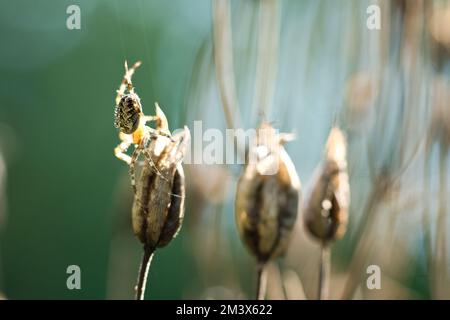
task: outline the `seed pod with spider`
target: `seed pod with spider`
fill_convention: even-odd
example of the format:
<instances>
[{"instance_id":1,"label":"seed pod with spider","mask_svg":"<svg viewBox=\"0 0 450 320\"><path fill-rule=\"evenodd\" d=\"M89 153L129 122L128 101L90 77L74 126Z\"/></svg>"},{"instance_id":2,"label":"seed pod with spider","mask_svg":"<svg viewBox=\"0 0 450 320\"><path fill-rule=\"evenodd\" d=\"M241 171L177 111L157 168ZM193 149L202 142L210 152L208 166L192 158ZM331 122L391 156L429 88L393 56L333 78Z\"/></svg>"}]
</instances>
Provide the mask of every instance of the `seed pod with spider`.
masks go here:
<instances>
[{"instance_id":1,"label":"seed pod with spider","mask_svg":"<svg viewBox=\"0 0 450 320\"><path fill-rule=\"evenodd\" d=\"M184 201L185 193L184 172L181 163L186 152L186 146L190 138L189 128L185 127L184 130L174 135L171 139L165 136L159 136L151 140L144 152L150 161L145 162L141 170L138 186L133 205L132 214L132 221L134 233L144 245L152 248L163 247L167 245L180 229L184 211Z\"/></svg>"},{"instance_id":2,"label":"seed pod with spider","mask_svg":"<svg viewBox=\"0 0 450 320\"><path fill-rule=\"evenodd\" d=\"M283 255L286 251L297 216L300 192L300 181L294 166L283 145L292 136L287 134L278 134L270 124L263 123L258 130L255 143L250 147L248 159L243 173L238 181L236 197L236 221L238 230L242 240L250 252L256 257L258 264L258 298L263 300L265 287L264 265L270 260Z\"/></svg>"},{"instance_id":3,"label":"seed pod with spider","mask_svg":"<svg viewBox=\"0 0 450 320\"><path fill-rule=\"evenodd\" d=\"M348 211L350 196L346 156L346 140L342 131L338 127L333 127L330 133L326 146L324 159L316 174L311 193L306 201L303 218L305 227L313 237L319 241L321 245L321 251L318 287L318 299L326 299L328 295L328 276L330 268L329 263L329 253L328 246L331 241L341 238L345 234L348 216Z\"/></svg>"},{"instance_id":4,"label":"seed pod with spider","mask_svg":"<svg viewBox=\"0 0 450 320\"><path fill-rule=\"evenodd\" d=\"M144 255L137 287L137 299L143 299L147 274L150 260L156 248L161 248L167 245L177 234L180 229L184 215L185 186L184 173L181 163L186 151L186 145L190 138L189 130L185 127L183 131L176 134L171 139L164 136L159 136L151 140L145 152L148 158L153 160L144 163L138 182L132 210L132 223L134 232L144 246Z\"/></svg>"},{"instance_id":5,"label":"seed pod with spider","mask_svg":"<svg viewBox=\"0 0 450 320\"><path fill-rule=\"evenodd\" d=\"M144 295L146 279L150 263L155 250L165 246L174 238L181 227L184 211L185 186L183 169L181 164L186 152L186 147L190 139L190 133L187 127L172 136L170 132L167 119L160 107L156 104L156 116L147 116L143 114L141 102L131 83L131 77L141 62L137 62L130 70L125 62L125 75L116 97L115 124L120 130L119 136L122 141L115 150L115 155L121 160L127 163L130 168L131 183L134 191L134 198L132 210L132 224L134 233L144 245L144 252L136 289L136 299L143 299ZM142 153L145 160L140 170L140 176L137 185L135 177L135 169L138 159ZM155 129L146 126L146 121L156 121ZM126 153L127 149L133 144L136 146L131 156Z\"/></svg>"}]
</instances>

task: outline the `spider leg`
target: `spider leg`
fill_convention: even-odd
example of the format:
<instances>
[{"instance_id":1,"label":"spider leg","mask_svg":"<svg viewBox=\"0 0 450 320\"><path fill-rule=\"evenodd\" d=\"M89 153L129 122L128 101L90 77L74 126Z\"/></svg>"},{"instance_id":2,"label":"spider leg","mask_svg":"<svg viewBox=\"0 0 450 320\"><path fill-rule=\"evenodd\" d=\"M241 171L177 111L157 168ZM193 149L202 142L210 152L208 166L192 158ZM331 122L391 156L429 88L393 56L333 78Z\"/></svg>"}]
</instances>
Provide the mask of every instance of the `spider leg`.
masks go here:
<instances>
[{"instance_id":1,"label":"spider leg","mask_svg":"<svg viewBox=\"0 0 450 320\"><path fill-rule=\"evenodd\" d=\"M156 123L156 129L146 126L147 127L151 137L156 137L160 135L170 138L171 141L174 142L170 133L168 130L160 128L161 126L161 120L160 116L156 115L155 116L141 115L142 119L144 120L144 125L146 122L155 121Z\"/></svg>"},{"instance_id":2,"label":"spider leg","mask_svg":"<svg viewBox=\"0 0 450 320\"><path fill-rule=\"evenodd\" d=\"M167 119L165 115L159 106L158 103L155 103L156 115L152 116L141 114L141 119L143 119L144 123L145 126L146 122L148 122L152 121L156 122L156 128L154 129L150 127L146 126L146 128L151 138L155 138L158 136L164 136L170 139L172 141L170 142L175 142L173 139L171 134L168 128L168 124Z\"/></svg>"},{"instance_id":3,"label":"spider leg","mask_svg":"<svg viewBox=\"0 0 450 320\"><path fill-rule=\"evenodd\" d=\"M145 126L146 133L150 139L155 139L159 136L163 136L169 138L171 142L175 142L175 141L170 133L171 132L165 132L167 131L152 128L146 125ZM150 116L144 116L147 117L152 117Z\"/></svg>"},{"instance_id":4,"label":"spider leg","mask_svg":"<svg viewBox=\"0 0 450 320\"><path fill-rule=\"evenodd\" d=\"M126 154L126 152L132 143L132 140L126 136L127 135L121 133L119 136L121 140L121 143L114 149L114 153L117 158L127 163L128 164L130 164L132 160L130 156Z\"/></svg>"},{"instance_id":5,"label":"spider leg","mask_svg":"<svg viewBox=\"0 0 450 320\"><path fill-rule=\"evenodd\" d=\"M144 155L149 164L161 178L167 181L169 180L158 170L158 169L152 158L152 155L151 155L149 150L145 149L144 148L143 153Z\"/></svg>"},{"instance_id":6,"label":"spider leg","mask_svg":"<svg viewBox=\"0 0 450 320\"><path fill-rule=\"evenodd\" d=\"M148 122L153 121L157 121L158 117L157 119L157 116L154 116L142 115L142 117L145 123Z\"/></svg>"},{"instance_id":7,"label":"spider leg","mask_svg":"<svg viewBox=\"0 0 450 320\"><path fill-rule=\"evenodd\" d=\"M189 129L185 126L183 131L181 131L177 133L172 137L172 141L177 143L176 149L175 150L175 161L178 162L182 161L186 153L190 139L190 133Z\"/></svg>"},{"instance_id":8,"label":"spider leg","mask_svg":"<svg viewBox=\"0 0 450 320\"><path fill-rule=\"evenodd\" d=\"M131 157L131 160L129 164L129 172L131 181L131 185L134 193L136 193L136 181L135 166L139 156L141 153L143 149L139 146L134 151Z\"/></svg>"},{"instance_id":9,"label":"spider leg","mask_svg":"<svg viewBox=\"0 0 450 320\"><path fill-rule=\"evenodd\" d=\"M116 101L116 105L118 105L120 101L120 100L124 94L126 89L128 89L128 91L133 92L134 90L131 79L136 69L141 65L141 61L137 61L131 68L132 69L128 69L128 65L126 60L125 62L125 73L122 81L118 90L117 91Z\"/></svg>"}]
</instances>

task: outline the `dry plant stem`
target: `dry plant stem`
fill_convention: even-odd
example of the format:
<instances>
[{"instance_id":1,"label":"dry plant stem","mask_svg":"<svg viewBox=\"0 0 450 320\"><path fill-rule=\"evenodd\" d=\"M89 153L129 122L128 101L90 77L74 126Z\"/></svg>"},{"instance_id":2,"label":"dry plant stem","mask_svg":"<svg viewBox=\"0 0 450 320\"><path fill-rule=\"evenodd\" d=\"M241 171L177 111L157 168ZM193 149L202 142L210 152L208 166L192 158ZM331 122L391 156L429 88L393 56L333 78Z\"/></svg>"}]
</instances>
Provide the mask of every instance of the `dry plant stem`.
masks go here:
<instances>
[{"instance_id":1,"label":"dry plant stem","mask_svg":"<svg viewBox=\"0 0 450 320\"><path fill-rule=\"evenodd\" d=\"M279 272L280 277L281 281L280 283L281 289L283 293L284 298L282 299L284 300L288 300L288 298L287 289L284 281L283 280L283 274L284 264L279 264L281 265L276 264L277 271Z\"/></svg>"},{"instance_id":2,"label":"dry plant stem","mask_svg":"<svg viewBox=\"0 0 450 320\"><path fill-rule=\"evenodd\" d=\"M436 260L434 264L435 298L440 299L445 297L445 287L447 284L447 274L446 267L447 261L446 230L446 203L448 195L447 190L447 179L448 173L447 168L448 150L443 146L440 147L439 168L440 173L439 178L439 204L436 228Z\"/></svg>"},{"instance_id":3,"label":"dry plant stem","mask_svg":"<svg viewBox=\"0 0 450 320\"><path fill-rule=\"evenodd\" d=\"M320 266L318 284L318 300L327 300L329 297L329 290L330 268L330 252L329 248L326 244L322 243L321 245Z\"/></svg>"},{"instance_id":4,"label":"dry plant stem","mask_svg":"<svg viewBox=\"0 0 450 320\"><path fill-rule=\"evenodd\" d=\"M260 262L257 265L257 278L256 299L259 300L264 300L266 295L267 283L267 272L266 263Z\"/></svg>"},{"instance_id":5,"label":"dry plant stem","mask_svg":"<svg viewBox=\"0 0 450 320\"><path fill-rule=\"evenodd\" d=\"M139 271L137 283L136 288L136 300L144 300L145 291L148 273L152 259L154 254L155 248L146 246L144 246L144 251Z\"/></svg>"},{"instance_id":6,"label":"dry plant stem","mask_svg":"<svg viewBox=\"0 0 450 320\"><path fill-rule=\"evenodd\" d=\"M237 112L238 108L238 103L233 65L232 38L232 33L230 21L230 6L228 0L215 0L213 3L213 17L214 53L215 67L219 90L226 121L228 128L232 129L241 128L240 116ZM244 146L239 145L235 136L234 145L240 158L245 160L245 151Z\"/></svg>"},{"instance_id":7,"label":"dry plant stem","mask_svg":"<svg viewBox=\"0 0 450 320\"><path fill-rule=\"evenodd\" d=\"M426 263L428 278L428 282L432 292L434 287L433 274L434 273L433 269L432 240L430 234L430 180L430 171L429 167L430 159L430 152L428 147L425 153L424 170L424 186L425 200L424 207L422 215L422 223L423 243L426 259Z\"/></svg>"},{"instance_id":8,"label":"dry plant stem","mask_svg":"<svg viewBox=\"0 0 450 320\"><path fill-rule=\"evenodd\" d=\"M257 65L256 69L255 88L253 102L253 110L258 110L258 115L260 122L266 116L266 112L270 109L273 100L275 85L274 86L277 70L277 66L279 34L279 12L276 0L262 0L260 3L259 30L258 42Z\"/></svg>"},{"instance_id":9,"label":"dry plant stem","mask_svg":"<svg viewBox=\"0 0 450 320\"><path fill-rule=\"evenodd\" d=\"M213 4L214 41L214 55L217 77L218 85L227 124L229 128L235 128L234 116L237 108L237 98L235 80L233 68L232 39L230 20L230 8L228 0L215 0Z\"/></svg>"},{"instance_id":10,"label":"dry plant stem","mask_svg":"<svg viewBox=\"0 0 450 320\"><path fill-rule=\"evenodd\" d=\"M345 300L351 299L358 285L363 272L364 264L367 254L367 249L370 245L370 238L371 228L374 224L375 216L379 204L387 191L383 189L389 185L387 184L375 183L374 189L372 190L368 201L365 206L364 211L365 213L359 225L358 234L355 240L358 244L353 254L348 271L349 272L349 276L345 284L344 290L342 295L342 299Z\"/></svg>"}]
</instances>

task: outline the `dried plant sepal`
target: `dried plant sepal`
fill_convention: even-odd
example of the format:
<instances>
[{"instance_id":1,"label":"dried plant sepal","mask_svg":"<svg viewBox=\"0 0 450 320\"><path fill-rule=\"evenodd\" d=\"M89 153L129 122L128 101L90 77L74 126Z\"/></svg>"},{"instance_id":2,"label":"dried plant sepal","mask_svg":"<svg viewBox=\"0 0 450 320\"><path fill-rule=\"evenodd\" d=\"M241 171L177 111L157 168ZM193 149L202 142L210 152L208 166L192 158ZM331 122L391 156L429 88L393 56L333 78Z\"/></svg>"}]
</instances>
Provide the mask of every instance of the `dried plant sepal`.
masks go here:
<instances>
[{"instance_id":1,"label":"dried plant sepal","mask_svg":"<svg viewBox=\"0 0 450 320\"><path fill-rule=\"evenodd\" d=\"M172 189L171 199L171 203L166 219L165 224L160 235L158 246L163 247L167 245L172 239L176 237L181 228L184 216L185 187L185 180L184 171L182 165L178 164L175 172Z\"/></svg>"}]
</instances>

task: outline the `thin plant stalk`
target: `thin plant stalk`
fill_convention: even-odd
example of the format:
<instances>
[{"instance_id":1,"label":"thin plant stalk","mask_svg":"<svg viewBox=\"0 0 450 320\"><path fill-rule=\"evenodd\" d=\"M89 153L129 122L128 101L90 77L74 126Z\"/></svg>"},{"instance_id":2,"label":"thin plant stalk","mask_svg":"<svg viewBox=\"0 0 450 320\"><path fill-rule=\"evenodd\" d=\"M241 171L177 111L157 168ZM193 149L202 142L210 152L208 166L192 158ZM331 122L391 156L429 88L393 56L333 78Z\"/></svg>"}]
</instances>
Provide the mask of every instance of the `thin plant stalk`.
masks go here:
<instances>
[{"instance_id":1,"label":"thin plant stalk","mask_svg":"<svg viewBox=\"0 0 450 320\"><path fill-rule=\"evenodd\" d=\"M318 284L318 300L327 300L329 297L329 290L330 268L330 252L329 248L326 244L322 243L321 245L320 266Z\"/></svg>"},{"instance_id":2,"label":"thin plant stalk","mask_svg":"<svg viewBox=\"0 0 450 320\"><path fill-rule=\"evenodd\" d=\"M145 290L146 288L147 278L149 270L154 253L155 249L152 247L144 246L144 251L139 270L136 288L136 300L144 300Z\"/></svg>"},{"instance_id":3,"label":"thin plant stalk","mask_svg":"<svg viewBox=\"0 0 450 320\"><path fill-rule=\"evenodd\" d=\"M283 273L282 271L284 266L282 265L284 264L275 264L276 271L278 272L280 280L280 287L283 294L283 300L288 300L288 298L286 286L285 282L283 280Z\"/></svg>"},{"instance_id":4,"label":"thin plant stalk","mask_svg":"<svg viewBox=\"0 0 450 320\"><path fill-rule=\"evenodd\" d=\"M253 101L253 110L257 110L259 123L264 119L273 102L275 87L275 83L277 72L277 66L279 39L279 14L278 1L274 0L262 0L259 4L259 23L258 27L259 31L258 40L257 64L256 68L255 87Z\"/></svg>"},{"instance_id":5,"label":"thin plant stalk","mask_svg":"<svg viewBox=\"0 0 450 320\"><path fill-rule=\"evenodd\" d=\"M236 84L235 79L232 46L233 41L232 37L230 5L228 0L215 0L213 3L213 22L214 56L218 87L226 122L229 129L241 128L241 118L239 112ZM241 160L245 159L245 146L238 144L237 138L234 136L234 148Z\"/></svg>"},{"instance_id":6,"label":"thin plant stalk","mask_svg":"<svg viewBox=\"0 0 450 320\"><path fill-rule=\"evenodd\" d=\"M426 265L428 277L428 281L431 288L434 288L435 284L433 280L433 275L434 273L432 261L433 261L432 250L432 241L430 231L430 200L429 202L430 194L430 168L429 168L431 149L429 146L432 143L428 142L425 154L424 167L424 196L425 200L424 207L422 214L422 222L423 244L424 249L426 258ZM434 291L433 289L430 291Z\"/></svg>"},{"instance_id":7,"label":"thin plant stalk","mask_svg":"<svg viewBox=\"0 0 450 320\"><path fill-rule=\"evenodd\" d=\"M439 169L440 173L439 178L439 204L436 228L436 260L434 268L435 274L435 294L437 299L441 298L445 296L446 272L447 251L445 230L446 226L446 203L448 195L447 190L447 182L446 180L448 175L447 164L448 149L444 146L440 145L439 164Z\"/></svg>"},{"instance_id":8,"label":"thin plant stalk","mask_svg":"<svg viewBox=\"0 0 450 320\"><path fill-rule=\"evenodd\" d=\"M363 212L365 213L360 224L356 238L357 245L354 251L349 267L349 276L345 284L341 299L346 300L351 299L359 284L364 266L364 262L367 257L368 249L371 245L371 239L372 227L376 220L376 214L378 207L378 205L385 196L388 191L389 184L383 178L377 180L372 190Z\"/></svg>"},{"instance_id":9,"label":"thin plant stalk","mask_svg":"<svg viewBox=\"0 0 450 320\"><path fill-rule=\"evenodd\" d=\"M256 299L259 300L264 300L266 295L267 285L267 272L266 263L261 262L257 264L257 278L256 295Z\"/></svg>"},{"instance_id":10,"label":"thin plant stalk","mask_svg":"<svg viewBox=\"0 0 450 320\"><path fill-rule=\"evenodd\" d=\"M232 40L232 36L230 22L230 6L228 0L216 0L213 2L214 42L214 55L219 91L225 116L226 123L229 128L235 128L241 124L236 122L238 103L233 65Z\"/></svg>"}]
</instances>

